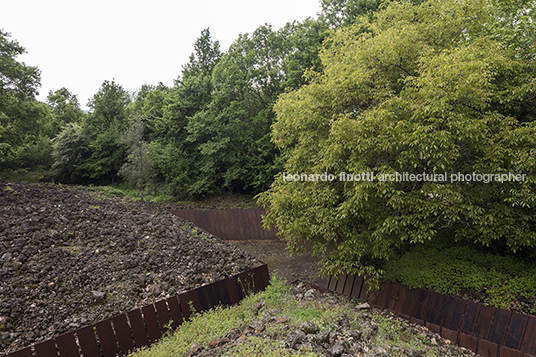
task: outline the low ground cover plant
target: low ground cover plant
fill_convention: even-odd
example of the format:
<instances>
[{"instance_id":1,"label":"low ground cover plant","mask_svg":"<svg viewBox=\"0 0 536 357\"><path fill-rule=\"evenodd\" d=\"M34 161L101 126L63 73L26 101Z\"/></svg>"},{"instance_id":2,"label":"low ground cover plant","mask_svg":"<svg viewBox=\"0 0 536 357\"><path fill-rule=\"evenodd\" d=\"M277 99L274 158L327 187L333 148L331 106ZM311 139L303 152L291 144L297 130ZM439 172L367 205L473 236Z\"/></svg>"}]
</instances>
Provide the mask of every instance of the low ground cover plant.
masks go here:
<instances>
[{"instance_id":1,"label":"low ground cover plant","mask_svg":"<svg viewBox=\"0 0 536 357\"><path fill-rule=\"evenodd\" d=\"M454 244L445 240L418 245L386 264L386 279L402 283L412 288L424 288L447 294L457 295L489 305L536 315L536 261L533 254L516 255L509 253L500 253L501 249L497 248L495 252L489 248L485 249L476 245L458 243Z\"/></svg>"}]
</instances>

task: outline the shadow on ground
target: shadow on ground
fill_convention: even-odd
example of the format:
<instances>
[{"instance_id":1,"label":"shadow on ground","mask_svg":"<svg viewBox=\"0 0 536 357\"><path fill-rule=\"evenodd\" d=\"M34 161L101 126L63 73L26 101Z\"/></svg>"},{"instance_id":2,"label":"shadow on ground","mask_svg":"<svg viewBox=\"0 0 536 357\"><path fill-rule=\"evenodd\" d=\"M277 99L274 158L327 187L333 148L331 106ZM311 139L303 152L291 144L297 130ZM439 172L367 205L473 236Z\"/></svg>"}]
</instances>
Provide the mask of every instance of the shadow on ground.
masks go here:
<instances>
[{"instance_id":1,"label":"shadow on ground","mask_svg":"<svg viewBox=\"0 0 536 357\"><path fill-rule=\"evenodd\" d=\"M294 256L290 256L286 248L286 242L278 240L236 240L228 242L253 255L262 261L268 264L270 275L275 275L289 282L299 279L306 282L317 284L320 282L320 275L319 271L320 267L318 257L312 257L310 253L305 253Z\"/></svg>"}]
</instances>

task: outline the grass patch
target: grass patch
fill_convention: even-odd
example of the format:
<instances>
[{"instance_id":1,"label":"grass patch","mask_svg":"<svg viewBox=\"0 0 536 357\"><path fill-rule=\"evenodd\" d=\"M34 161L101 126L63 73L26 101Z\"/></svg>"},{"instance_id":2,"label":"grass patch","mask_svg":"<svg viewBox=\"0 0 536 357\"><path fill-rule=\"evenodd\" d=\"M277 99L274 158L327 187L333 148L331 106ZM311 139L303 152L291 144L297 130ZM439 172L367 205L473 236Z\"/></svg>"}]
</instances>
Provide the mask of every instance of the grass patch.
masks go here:
<instances>
[{"instance_id":1,"label":"grass patch","mask_svg":"<svg viewBox=\"0 0 536 357\"><path fill-rule=\"evenodd\" d=\"M54 177L55 173L54 171L30 171L25 169L21 169L16 171L0 171L0 178L6 181L15 182L28 183L32 183L46 181L50 177Z\"/></svg>"}]
</instances>

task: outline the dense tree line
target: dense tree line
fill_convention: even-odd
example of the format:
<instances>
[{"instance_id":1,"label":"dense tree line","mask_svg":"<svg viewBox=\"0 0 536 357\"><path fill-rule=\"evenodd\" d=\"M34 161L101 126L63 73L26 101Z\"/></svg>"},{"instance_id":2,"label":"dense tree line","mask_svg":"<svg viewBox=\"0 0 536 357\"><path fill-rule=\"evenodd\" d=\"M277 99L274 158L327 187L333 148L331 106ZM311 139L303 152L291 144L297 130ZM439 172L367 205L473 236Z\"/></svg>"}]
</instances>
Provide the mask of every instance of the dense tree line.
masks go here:
<instances>
[{"instance_id":1,"label":"dense tree line","mask_svg":"<svg viewBox=\"0 0 536 357\"><path fill-rule=\"evenodd\" d=\"M89 101L89 113L83 113L75 95L63 88L48 94L47 103L36 102L35 94L39 86L39 69L16 62L16 56L24 52L23 48L6 33L2 32L2 59L9 62L2 65L2 78L10 81L2 85L0 109L1 170L54 168L60 181L75 183L110 183L128 176L128 170L118 177L118 173L126 162L133 163L132 151L123 139L134 117L138 117L143 123L143 140L152 169L144 176L150 176L153 181L164 182L173 194L179 196L202 196L223 191L256 193L268 188L277 172L281 170L283 159L271 140L270 131L275 115L272 109L277 97L286 90L298 88L306 82L302 74L309 69L322 69L318 55L320 46L327 34L327 26L323 21L309 19L302 22L289 23L281 29L275 29L269 25L262 25L252 33L241 35L225 53L221 51L218 41L213 40L208 29L203 31L195 44L193 53L172 87L144 85L135 93L129 93L115 80L105 80L99 90Z\"/></svg>"},{"instance_id":2,"label":"dense tree line","mask_svg":"<svg viewBox=\"0 0 536 357\"><path fill-rule=\"evenodd\" d=\"M133 170L120 170L129 163L137 168L132 149L123 138L136 117L143 123L143 141L151 169L137 180L164 183L172 194L179 196L203 196L223 191L250 193L262 192L270 186L275 175L282 170L286 158L271 140L270 131L275 118L273 107L279 95L307 84L312 74L323 72L319 54L320 48L332 29L356 23L359 14L371 14L381 5L379 0L322 0L322 14L317 18L288 24L279 30L264 24L250 34L241 34L225 53L221 51L218 41L213 40L208 29L203 31L194 46L194 51L172 87L145 84L134 93L130 93L114 80L105 80L99 90L88 102L89 113L82 112L76 95L63 88L48 94L45 104L34 99L41 82L39 69L17 62L16 57L26 50L6 32L0 32L1 75L0 100L0 170L54 170L58 181L87 184L92 183L107 184L122 180L132 181Z\"/></svg>"}]
</instances>

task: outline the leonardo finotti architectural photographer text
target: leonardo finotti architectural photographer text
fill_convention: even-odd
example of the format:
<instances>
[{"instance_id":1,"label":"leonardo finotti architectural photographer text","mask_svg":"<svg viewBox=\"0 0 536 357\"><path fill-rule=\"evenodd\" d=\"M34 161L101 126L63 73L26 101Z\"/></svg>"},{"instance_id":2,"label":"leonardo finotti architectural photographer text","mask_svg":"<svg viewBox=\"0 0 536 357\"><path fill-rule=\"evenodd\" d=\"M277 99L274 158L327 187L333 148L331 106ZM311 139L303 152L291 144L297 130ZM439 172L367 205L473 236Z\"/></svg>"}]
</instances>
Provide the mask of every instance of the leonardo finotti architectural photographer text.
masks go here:
<instances>
[{"instance_id":1,"label":"leonardo finotti architectural photographer text","mask_svg":"<svg viewBox=\"0 0 536 357\"><path fill-rule=\"evenodd\" d=\"M516 182L525 181L527 174L499 173L487 173L483 174L479 173L455 173L449 174L445 173L423 173L417 174L405 172L401 173L377 174L370 172L366 172L355 174L342 172L337 175L327 173L317 174L288 174L284 171L282 180L291 182L294 181L304 182L325 181L341 181L345 182L360 181L374 181L415 182L448 182L452 183L459 182L481 182L486 184L492 182Z\"/></svg>"}]
</instances>

